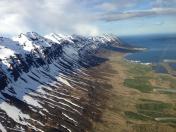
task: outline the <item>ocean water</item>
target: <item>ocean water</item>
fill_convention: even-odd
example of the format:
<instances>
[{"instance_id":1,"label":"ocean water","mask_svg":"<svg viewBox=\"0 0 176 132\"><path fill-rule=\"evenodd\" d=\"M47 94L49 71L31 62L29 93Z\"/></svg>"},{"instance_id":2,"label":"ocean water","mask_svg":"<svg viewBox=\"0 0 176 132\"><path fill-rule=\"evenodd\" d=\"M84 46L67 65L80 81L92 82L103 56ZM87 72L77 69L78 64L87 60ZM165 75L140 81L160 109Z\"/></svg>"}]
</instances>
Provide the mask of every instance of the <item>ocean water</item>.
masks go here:
<instances>
[{"instance_id":1,"label":"ocean water","mask_svg":"<svg viewBox=\"0 0 176 132\"><path fill-rule=\"evenodd\" d=\"M165 35L151 35L139 36L135 36L121 37L122 41L123 41L129 44L134 46L139 47L147 48L147 50L143 52L131 53L128 54L124 57L127 59L133 61L137 61L143 63L155 63L169 61L169 62L171 61L175 63L176 63L176 34L167 34Z\"/></svg>"}]
</instances>

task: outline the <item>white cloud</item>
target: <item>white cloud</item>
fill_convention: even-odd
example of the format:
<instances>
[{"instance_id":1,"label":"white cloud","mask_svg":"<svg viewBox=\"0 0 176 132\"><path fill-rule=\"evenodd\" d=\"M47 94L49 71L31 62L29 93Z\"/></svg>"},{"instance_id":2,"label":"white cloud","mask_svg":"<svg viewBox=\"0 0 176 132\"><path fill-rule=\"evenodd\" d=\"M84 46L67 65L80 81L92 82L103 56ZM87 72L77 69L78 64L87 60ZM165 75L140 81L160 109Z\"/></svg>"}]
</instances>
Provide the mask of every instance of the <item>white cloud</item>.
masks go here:
<instances>
[{"instance_id":1,"label":"white cloud","mask_svg":"<svg viewBox=\"0 0 176 132\"><path fill-rule=\"evenodd\" d=\"M90 14L83 9L82 8L75 0L1 0L0 3L0 17L1 15L0 24L0 33L9 34L13 35L16 34L16 35L22 32L33 31L34 31L45 34L46 33L52 32L61 33L75 33L88 34L86 33L92 34L96 34L98 29L89 24L86 24L91 21ZM86 28L84 29L86 30L81 30L82 27ZM81 25L80 29L77 25Z\"/></svg>"},{"instance_id":2,"label":"white cloud","mask_svg":"<svg viewBox=\"0 0 176 132\"><path fill-rule=\"evenodd\" d=\"M14 14L15 15L8 14L10 15L2 16L1 15L0 24L0 32L3 33L7 34L9 33L13 34L18 33L25 31L28 31L29 30L23 23L20 19L18 15Z\"/></svg>"},{"instance_id":3,"label":"white cloud","mask_svg":"<svg viewBox=\"0 0 176 132\"><path fill-rule=\"evenodd\" d=\"M105 2L97 6L99 8L103 10L109 11L113 11L114 10L118 8L116 7L118 7L116 3Z\"/></svg>"},{"instance_id":4,"label":"white cloud","mask_svg":"<svg viewBox=\"0 0 176 132\"><path fill-rule=\"evenodd\" d=\"M75 33L76 33L84 35L96 36L96 35L100 34L100 32L97 27L86 24L85 25L83 24L79 25L77 25L74 27Z\"/></svg>"},{"instance_id":5,"label":"white cloud","mask_svg":"<svg viewBox=\"0 0 176 132\"><path fill-rule=\"evenodd\" d=\"M97 5L97 8L101 9L108 12L113 11L120 9L127 9L127 8L135 6L135 5L140 3L140 1L138 0L119 0L115 1L111 1L101 2Z\"/></svg>"}]
</instances>

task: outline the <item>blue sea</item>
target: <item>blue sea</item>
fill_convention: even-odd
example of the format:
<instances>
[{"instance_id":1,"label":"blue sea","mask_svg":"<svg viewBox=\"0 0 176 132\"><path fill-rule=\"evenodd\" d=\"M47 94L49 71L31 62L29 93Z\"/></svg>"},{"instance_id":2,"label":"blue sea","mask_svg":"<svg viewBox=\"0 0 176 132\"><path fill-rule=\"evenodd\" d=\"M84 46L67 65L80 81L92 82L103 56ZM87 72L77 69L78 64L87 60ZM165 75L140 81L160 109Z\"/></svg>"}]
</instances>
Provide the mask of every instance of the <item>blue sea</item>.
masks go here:
<instances>
[{"instance_id":1,"label":"blue sea","mask_svg":"<svg viewBox=\"0 0 176 132\"><path fill-rule=\"evenodd\" d=\"M121 37L122 41L126 42L127 43L136 47L140 47L147 48L147 50L143 52L131 53L128 54L124 57L127 59L133 61L138 61L142 63L157 63L165 61L175 61L176 63L176 34L167 34L163 35L147 35L135 36Z\"/></svg>"}]
</instances>

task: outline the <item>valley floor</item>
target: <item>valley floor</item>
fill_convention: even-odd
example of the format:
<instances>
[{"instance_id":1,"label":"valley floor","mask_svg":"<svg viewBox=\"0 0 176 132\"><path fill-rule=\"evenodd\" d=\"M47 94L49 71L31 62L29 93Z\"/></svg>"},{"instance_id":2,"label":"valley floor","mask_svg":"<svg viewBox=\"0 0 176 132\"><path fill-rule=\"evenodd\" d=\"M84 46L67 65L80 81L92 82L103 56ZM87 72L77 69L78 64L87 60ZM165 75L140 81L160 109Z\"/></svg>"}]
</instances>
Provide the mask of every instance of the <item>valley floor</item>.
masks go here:
<instances>
[{"instance_id":1,"label":"valley floor","mask_svg":"<svg viewBox=\"0 0 176 132\"><path fill-rule=\"evenodd\" d=\"M103 50L97 54L102 57L108 58L109 60L95 67L89 69L89 71L94 77L98 84L102 82L104 84L102 90L96 91L98 92L93 92L99 101L96 105L101 114L100 119L99 118L92 120L93 126L91 132L176 132L176 78L172 76L167 74L163 74L155 73L149 65L144 65L131 63L123 60L123 53L116 52Z\"/></svg>"}]
</instances>

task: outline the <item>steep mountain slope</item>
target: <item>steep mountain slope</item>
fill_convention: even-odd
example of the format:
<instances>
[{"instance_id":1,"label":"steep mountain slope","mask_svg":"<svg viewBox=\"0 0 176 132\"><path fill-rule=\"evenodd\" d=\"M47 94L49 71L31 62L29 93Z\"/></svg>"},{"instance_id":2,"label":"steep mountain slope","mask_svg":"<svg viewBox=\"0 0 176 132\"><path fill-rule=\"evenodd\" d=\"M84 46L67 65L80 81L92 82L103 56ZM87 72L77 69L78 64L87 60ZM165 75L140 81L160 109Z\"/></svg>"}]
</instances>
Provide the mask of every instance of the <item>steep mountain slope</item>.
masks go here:
<instances>
[{"instance_id":1,"label":"steep mountain slope","mask_svg":"<svg viewBox=\"0 0 176 132\"><path fill-rule=\"evenodd\" d=\"M90 104L92 88L97 86L97 82L92 80L93 76L87 72L86 68L94 66L106 60L95 56L95 52L100 48L108 46L119 47L123 47L118 38L109 35L105 35L101 37L85 37L76 35L66 36L53 33L44 37L34 32L28 32L12 39L1 37L0 40L0 131L6 132L19 131L42 131L75 132L82 132L87 130L91 125L90 121L96 113L96 106Z\"/></svg>"}]
</instances>

